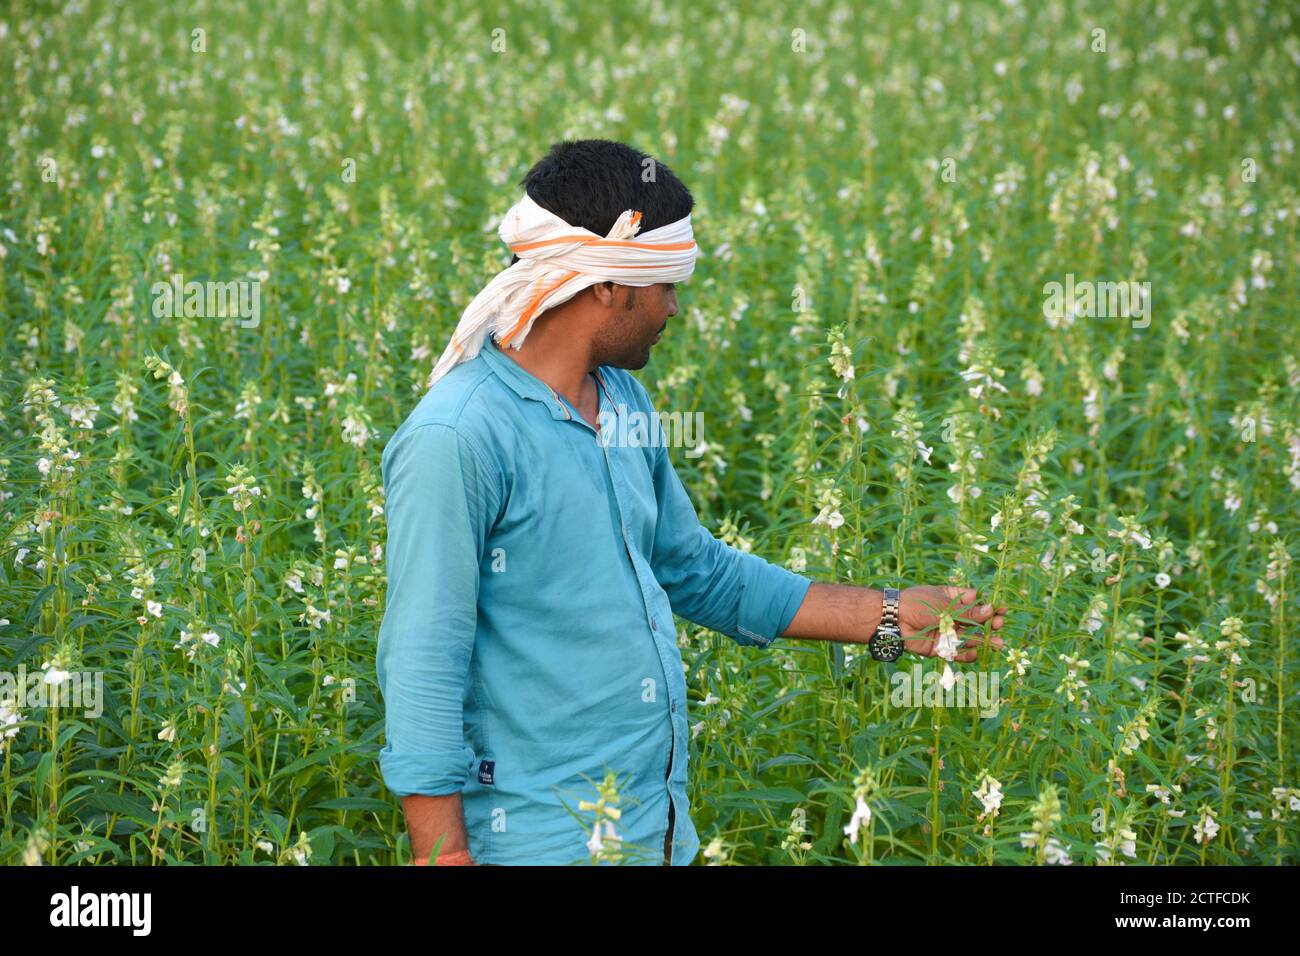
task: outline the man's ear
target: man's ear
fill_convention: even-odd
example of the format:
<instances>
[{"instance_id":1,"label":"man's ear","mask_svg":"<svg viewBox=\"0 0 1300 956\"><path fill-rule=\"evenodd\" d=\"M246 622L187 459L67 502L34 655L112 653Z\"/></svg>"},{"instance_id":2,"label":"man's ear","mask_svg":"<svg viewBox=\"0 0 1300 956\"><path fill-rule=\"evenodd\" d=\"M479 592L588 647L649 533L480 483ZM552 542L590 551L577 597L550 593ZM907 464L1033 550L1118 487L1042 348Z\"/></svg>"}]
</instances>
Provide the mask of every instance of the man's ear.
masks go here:
<instances>
[{"instance_id":1,"label":"man's ear","mask_svg":"<svg viewBox=\"0 0 1300 956\"><path fill-rule=\"evenodd\" d=\"M604 281L592 284L589 288L592 290L592 295L596 303L608 307L613 305L615 291L615 284L611 281Z\"/></svg>"}]
</instances>

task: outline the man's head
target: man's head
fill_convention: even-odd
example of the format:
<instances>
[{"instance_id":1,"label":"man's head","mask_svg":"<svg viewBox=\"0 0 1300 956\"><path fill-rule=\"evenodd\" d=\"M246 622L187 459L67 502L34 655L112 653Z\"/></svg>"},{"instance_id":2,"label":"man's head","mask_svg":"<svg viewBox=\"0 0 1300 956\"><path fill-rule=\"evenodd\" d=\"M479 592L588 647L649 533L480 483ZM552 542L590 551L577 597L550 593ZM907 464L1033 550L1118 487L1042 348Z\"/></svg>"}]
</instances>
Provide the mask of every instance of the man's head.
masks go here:
<instances>
[{"instance_id":1,"label":"man's head","mask_svg":"<svg viewBox=\"0 0 1300 956\"><path fill-rule=\"evenodd\" d=\"M640 230L642 234L685 218L695 205L690 192L667 166L624 144L604 139L560 142L522 178L521 184L533 201L571 224L605 237L626 209L641 211ZM538 317L538 325L554 325L557 319L576 334L589 335L595 363L638 370L648 363L650 349L677 310L675 284L662 283L638 288L604 281L591 286L572 299Z\"/></svg>"}]
</instances>

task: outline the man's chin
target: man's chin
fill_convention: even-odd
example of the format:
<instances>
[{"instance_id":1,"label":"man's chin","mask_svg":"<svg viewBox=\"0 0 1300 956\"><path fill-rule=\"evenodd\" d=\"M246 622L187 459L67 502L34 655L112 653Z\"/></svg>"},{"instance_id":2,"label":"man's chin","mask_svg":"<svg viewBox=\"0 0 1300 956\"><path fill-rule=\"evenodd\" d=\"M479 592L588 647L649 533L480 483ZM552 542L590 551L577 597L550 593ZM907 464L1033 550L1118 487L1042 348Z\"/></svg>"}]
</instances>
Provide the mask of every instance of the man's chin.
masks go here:
<instances>
[{"instance_id":1,"label":"man's chin","mask_svg":"<svg viewBox=\"0 0 1300 956\"><path fill-rule=\"evenodd\" d=\"M650 349L648 347L641 352L634 355L626 356L611 364L618 368L629 370L639 370L643 368L648 364L650 357Z\"/></svg>"}]
</instances>

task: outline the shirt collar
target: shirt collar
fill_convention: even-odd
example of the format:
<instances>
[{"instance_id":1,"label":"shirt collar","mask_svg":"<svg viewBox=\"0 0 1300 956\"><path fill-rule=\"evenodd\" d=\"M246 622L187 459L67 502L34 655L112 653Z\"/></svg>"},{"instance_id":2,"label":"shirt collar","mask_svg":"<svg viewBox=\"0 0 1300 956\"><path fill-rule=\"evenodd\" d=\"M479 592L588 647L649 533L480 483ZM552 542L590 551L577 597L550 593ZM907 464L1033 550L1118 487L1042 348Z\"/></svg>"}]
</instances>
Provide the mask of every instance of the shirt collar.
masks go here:
<instances>
[{"instance_id":1,"label":"shirt collar","mask_svg":"<svg viewBox=\"0 0 1300 956\"><path fill-rule=\"evenodd\" d=\"M522 398L538 401L547 406L555 420L573 419L572 413L555 390L504 354L490 333L486 337L480 353L491 369ZM599 370L595 370L595 375L611 410L615 409L615 403Z\"/></svg>"}]
</instances>

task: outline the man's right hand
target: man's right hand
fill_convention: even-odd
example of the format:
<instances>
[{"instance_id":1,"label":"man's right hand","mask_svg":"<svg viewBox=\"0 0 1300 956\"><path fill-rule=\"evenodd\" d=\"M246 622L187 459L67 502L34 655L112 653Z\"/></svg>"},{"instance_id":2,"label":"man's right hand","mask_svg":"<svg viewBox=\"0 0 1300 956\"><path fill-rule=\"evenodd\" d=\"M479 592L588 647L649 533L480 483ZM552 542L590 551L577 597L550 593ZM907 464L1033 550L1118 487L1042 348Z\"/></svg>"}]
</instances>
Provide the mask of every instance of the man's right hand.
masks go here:
<instances>
[{"instance_id":1,"label":"man's right hand","mask_svg":"<svg viewBox=\"0 0 1300 956\"><path fill-rule=\"evenodd\" d=\"M937 643L940 614L945 612L951 615L958 635L963 639L962 649L953 660L969 664L977 659L979 646L986 642L984 637L967 637L967 630L986 624L991 631L1003 628L1007 611L1005 606L994 609L991 604L979 605L976 589L951 586L914 586L902 590L900 595L899 622L907 651L918 656L934 656ZM1006 646L1000 636L989 633L987 641L996 651Z\"/></svg>"}]
</instances>

